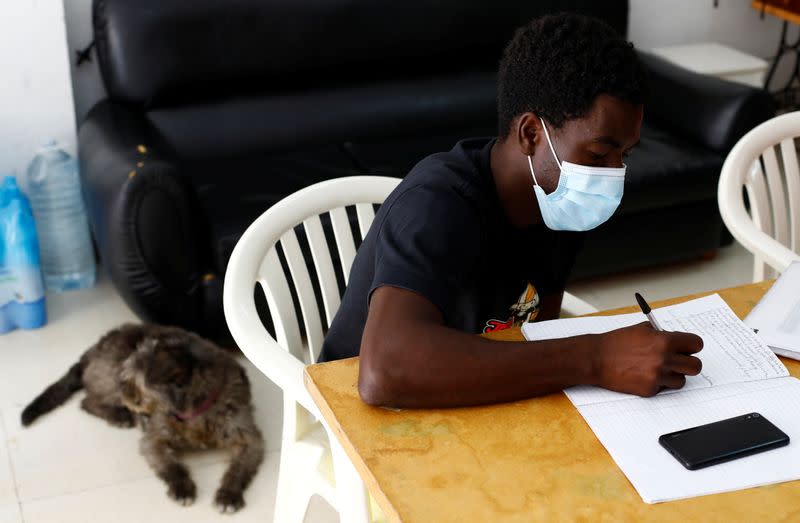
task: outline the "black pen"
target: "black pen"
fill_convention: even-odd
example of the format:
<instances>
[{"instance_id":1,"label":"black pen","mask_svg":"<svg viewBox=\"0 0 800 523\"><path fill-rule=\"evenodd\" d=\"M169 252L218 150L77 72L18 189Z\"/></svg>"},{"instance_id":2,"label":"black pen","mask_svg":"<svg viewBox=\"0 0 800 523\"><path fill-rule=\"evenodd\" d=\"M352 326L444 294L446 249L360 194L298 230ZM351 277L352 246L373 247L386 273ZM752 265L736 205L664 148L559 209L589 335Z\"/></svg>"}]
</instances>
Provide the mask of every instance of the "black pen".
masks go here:
<instances>
[{"instance_id":1,"label":"black pen","mask_svg":"<svg viewBox=\"0 0 800 523\"><path fill-rule=\"evenodd\" d=\"M635 297L642 311L646 316L650 323L654 329L659 331L663 330L658 323L655 318L650 307L643 297L638 293L635 293Z\"/></svg>"}]
</instances>

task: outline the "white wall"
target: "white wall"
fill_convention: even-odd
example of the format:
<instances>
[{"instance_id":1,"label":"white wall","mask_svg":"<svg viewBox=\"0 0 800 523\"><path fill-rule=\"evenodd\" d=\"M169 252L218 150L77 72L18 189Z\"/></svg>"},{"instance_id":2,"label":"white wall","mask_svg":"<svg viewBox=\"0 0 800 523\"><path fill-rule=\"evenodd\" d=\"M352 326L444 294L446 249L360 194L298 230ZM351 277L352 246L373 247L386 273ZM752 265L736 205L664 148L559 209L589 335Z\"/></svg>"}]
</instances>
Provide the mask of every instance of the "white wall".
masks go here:
<instances>
[{"instance_id":1,"label":"white wall","mask_svg":"<svg viewBox=\"0 0 800 523\"><path fill-rule=\"evenodd\" d=\"M92 62L84 62L80 67L76 67L75 50L86 48L93 39L92 31L91 10L92 0L63 0L67 27L67 40L70 52L70 63L75 101L75 107L77 122L82 121L88 111L96 102L105 97L105 92L100 75L95 52L92 52ZM25 0L7 0L11 1L27 1Z\"/></svg>"},{"instance_id":2,"label":"white wall","mask_svg":"<svg viewBox=\"0 0 800 523\"><path fill-rule=\"evenodd\" d=\"M713 0L630 0L629 39L639 48L644 50L658 47L688 43L717 42L771 61L778 47L782 21L767 14L762 21L760 12L750 7L750 0L720 0L717 8L713 8ZM789 60L782 61L770 88L782 87L791 72ZM797 37L798 27L790 24L789 34L791 42Z\"/></svg>"},{"instance_id":3,"label":"white wall","mask_svg":"<svg viewBox=\"0 0 800 523\"><path fill-rule=\"evenodd\" d=\"M68 64L63 6L60 0L1 0L0 5L0 99L0 174L14 172L21 175L41 142L48 138L58 139L71 154L75 153L76 137L72 87Z\"/></svg>"},{"instance_id":4,"label":"white wall","mask_svg":"<svg viewBox=\"0 0 800 523\"><path fill-rule=\"evenodd\" d=\"M686 43L694 43L714 41L763 58L771 57L777 49L781 26L781 20L767 14L762 21L759 12L750 7L750 0L719 0L719 7L713 8L713 0L630 0L630 14L629 37L637 47L644 49Z\"/></svg>"}]
</instances>

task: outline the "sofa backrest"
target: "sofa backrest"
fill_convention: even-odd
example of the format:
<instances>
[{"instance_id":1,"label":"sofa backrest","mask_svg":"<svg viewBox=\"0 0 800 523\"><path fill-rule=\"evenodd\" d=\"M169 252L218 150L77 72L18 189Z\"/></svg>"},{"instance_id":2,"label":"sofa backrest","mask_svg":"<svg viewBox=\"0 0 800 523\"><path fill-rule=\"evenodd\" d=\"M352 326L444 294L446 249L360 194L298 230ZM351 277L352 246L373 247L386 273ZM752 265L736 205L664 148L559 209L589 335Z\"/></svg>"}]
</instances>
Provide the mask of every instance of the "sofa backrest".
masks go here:
<instances>
[{"instance_id":1,"label":"sofa backrest","mask_svg":"<svg viewBox=\"0 0 800 523\"><path fill-rule=\"evenodd\" d=\"M627 32L628 0L618 0L322 0L94 0L94 28L101 71L109 96L116 101L153 108L229 97L233 95L259 95L325 89L329 87L425 77L430 74L495 70L503 48L518 27L539 14L561 11L575 11L605 19L622 34Z\"/></svg>"}]
</instances>

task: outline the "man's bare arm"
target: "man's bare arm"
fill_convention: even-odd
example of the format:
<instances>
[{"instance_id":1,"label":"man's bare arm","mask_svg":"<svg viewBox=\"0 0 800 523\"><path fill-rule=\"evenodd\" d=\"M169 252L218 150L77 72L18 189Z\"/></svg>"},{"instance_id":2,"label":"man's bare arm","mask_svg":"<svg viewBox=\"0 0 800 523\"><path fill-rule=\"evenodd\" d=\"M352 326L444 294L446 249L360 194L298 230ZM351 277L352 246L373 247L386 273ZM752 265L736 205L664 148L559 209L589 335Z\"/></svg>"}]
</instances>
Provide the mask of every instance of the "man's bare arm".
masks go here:
<instances>
[{"instance_id":1,"label":"man's bare arm","mask_svg":"<svg viewBox=\"0 0 800 523\"><path fill-rule=\"evenodd\" d=\"M700 372L700 360L690 355L702 349L702 339L691 334L654 331L647 323L609 333L535 342L505 342L491 340L445 327L440 310L423 296L413 292L384 285L374 291L362 340L360 356L359 392L364 401L373 405L414 408L469 406L517 400L556 391L578 384L590 384L645 396L654 394L663 387L680 388L685 382L685 375L694 375Z\"/></svg>"}]
</instances>

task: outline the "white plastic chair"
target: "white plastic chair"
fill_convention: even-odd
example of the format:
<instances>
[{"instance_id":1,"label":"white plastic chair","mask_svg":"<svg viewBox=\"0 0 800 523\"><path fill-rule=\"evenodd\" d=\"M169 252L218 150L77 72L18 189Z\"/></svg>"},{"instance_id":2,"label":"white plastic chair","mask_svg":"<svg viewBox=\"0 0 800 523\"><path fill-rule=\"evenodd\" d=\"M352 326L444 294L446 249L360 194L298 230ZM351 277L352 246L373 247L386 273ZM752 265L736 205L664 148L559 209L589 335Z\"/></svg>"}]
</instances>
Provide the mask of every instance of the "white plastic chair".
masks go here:
<instances>
[{"instance_id":1,"label":"white plastic chair","mask_svg":"<svg viewBox=\"0 0 800 523\"><path fill-rule=\"evenodd\" d=\"M340 296L332 261L319 216L329 213L346 284L356 251L345 207L355 205L360 233L365 238L374 217L372 204L381 204L401 180L395 178L364 176L335 179L319 183L292 194L263 213L246 231L235 247L227 268L224 286L224 311L230 331L245 356L266 376L280 387L284 393L282 445L274 521L278 523L302 522L310 497L316 492L338 510L343 523L370 521L381 514L371 514L365 488L353 466L331 432L305 388L303 380L303 365L316 361L323 341L323 327L307 266L294 227L302 225L309 245L324 305L325 323L329 326L340 304ZM262 286L275 328L277 340L270 337L258 316L254 300L254 290L257 283ZM285 275L275 245L280 244L291 275L303 318L298 319ZM565 293L564 306L574 315L597 311L584 301ZM300 327L301 320L306 334L304 343Z\"/></svg>"},{"instance_id":2,"label":"white plastic chair","mask_svg":"<svg viewBox=\"0 0 800 523\"><path fill-rule=\"evenodd\" d=\"M718 200L721 216L734 237L754 255L753 282L776 276L774 272L781 273L794 261L800 260L797 253L800 249L800 171L795 138L800 136L800 112L793 112L773 118L752 129L734 146L723 165L718 188ZM748 213L743 195L743 186L750 206Z\"/></svg>"},{"instance_id":3,"label":"white plastic chair","mask_svg":"<svg viewBox=\"0 0 800 523\"><path fill-rule=\"evenodd\" d=\"M329 326L340 304L340 296L332 261L320 218L323 213L329 214L346 283L356 250L346 207L355 204L361 234L364 238L374 216L372 204L381 204L401 180L387 177L347 177L318 183L290 195L263 213L245 232L234 249L226 271L223 302L226 320L233 336L245 356L283 391L283 422L281 455L274 518L275 523L302 522L312 494L319 494L337 510L343 523L371 521L370 508L363 483L304 387L303 376L304 365L316 361L323 341L323 327L307 266L294 228L302 224L313 259L323 300L326 326ZM254 298L256 282L263 289L274 325L277 341L268 334L257 314ZM302 319L297 318L290 291L276 248L277 243L281 246L300 304ZM306 333L304 342L300 328L300 320Z\"/></svg>"}]
</instances>

